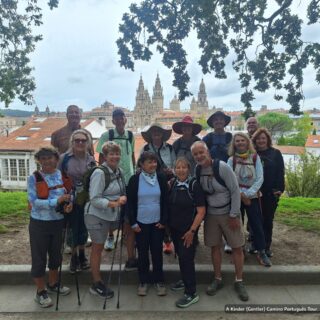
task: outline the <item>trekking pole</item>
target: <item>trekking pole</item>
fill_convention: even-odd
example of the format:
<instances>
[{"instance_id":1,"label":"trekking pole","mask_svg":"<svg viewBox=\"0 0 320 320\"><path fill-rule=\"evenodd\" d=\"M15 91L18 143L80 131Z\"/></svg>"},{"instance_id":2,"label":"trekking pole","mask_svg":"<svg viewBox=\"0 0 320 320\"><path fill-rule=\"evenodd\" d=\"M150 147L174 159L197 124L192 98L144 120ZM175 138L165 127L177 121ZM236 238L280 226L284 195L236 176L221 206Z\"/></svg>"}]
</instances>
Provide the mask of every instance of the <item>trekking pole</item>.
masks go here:
<instances>
[{"instance_id":1,"label":"trekking pole","mask_svg":"<svg viewBox=\"0 0 320 320\"><path fill-rule=\"evenodd\" d=\"M111 287L110 286L111 281L111 277L113 269L115 257L117 247L119 236L121 223L119 219L119 223L117 231L116 239L115 243L115 247L113 251L113 253L111 265L109 275L107 281L107 288ZM104 300L103 309L104 310L106 309L107 295Z\"/></svg>"},{"instance_id":2,"label":"trekking pole","mask_svg":"<svg viewBox=\"0 0 320 320\"><path fill-rule=\"evenodd\" d=\"M120 249L119 265L118 280L118 288L117 305L117 309L119 309L120 305L120 291L121 279L122 263L122 259L123 241L123 228L124 222L123 224L123 219L120 219L121 227L121 232Z\"/></svg>"},{"instance_id":3,"label":"trekking pole","mask_svg":"<svg viewBox=\"0 0 320 320\"><path fill-rule=\"evenodd\" d=\"M61 257L59 258L61 259L60 261L58 277L58 285L56 303L56 309L54 310L58 311L59 300L60 292L61 280L62 272L62 268L63 256L65 245L66 234L68 225L66 221L63 229L62 236L62 244L60 252Z\"/></svg>"}]
</instances>

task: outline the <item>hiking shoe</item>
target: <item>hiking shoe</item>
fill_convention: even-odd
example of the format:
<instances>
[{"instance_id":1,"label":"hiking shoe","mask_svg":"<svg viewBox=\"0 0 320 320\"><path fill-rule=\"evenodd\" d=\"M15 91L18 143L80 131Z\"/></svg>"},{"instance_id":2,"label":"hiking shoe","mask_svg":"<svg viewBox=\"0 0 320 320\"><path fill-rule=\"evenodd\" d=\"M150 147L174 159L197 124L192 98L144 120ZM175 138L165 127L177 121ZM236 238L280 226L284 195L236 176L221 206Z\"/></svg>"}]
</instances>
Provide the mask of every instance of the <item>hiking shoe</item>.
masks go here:
<instances>
[{"instance_id":1,"label":"hiking shoe","mask_svg":"<svg viewBox=\"0 0 320 320\"><path fill-rule=\"evenodd\" d=\"M137 270L138 268L138 260L135 258L131 258L127 260L125 264L125 268L124 266L125 271L130 271Z\"/></svg>"},{"instance_id":2,"label":"hiking shoe","mask_svg":"<svg viewBox=\"0 0 320 320\"><path fill-rule=\"evenodd\" d=\"M90 288L89 290L91 294L96 295L100 297L110 299L114 296L114 292L110 288L106 288L106 287L102 281L101 281L94 283Z\"/></svg>"},{"instance_id":3,"label":"hiking shoe","mask_svg":"<svg viewBox=\"0 0 320 320\"><path fill-rule=\"evenodd\" d=\"M253 243L251 242L248 247L247 252L248 250L248 253L252 254L256 254L257 252L257 250L255 248Z\"/></svg>"},{"instance_id":4,"label":"hiking shoe","mask_svg":"<svg viewBox=\"0 0 320 320\"><path fill-rule=\"evenodd\" d=\"M106 251L110 251L114 250L115 247L114 238L113 236L109 236L105 242L104 247L104 248Z\"/></svg>"},{"instance_id":5,"label":"hiking shoe","mask_svg":"<svg viewBox=\"0 0 320 320\"><path fill-rule=\"evenodd\" d=\"M246 289L244 285L243 281L236 281L234 284L234 288L237 293L240 300L243 301L248 301L249 297Z\"/></svg>"},{"instance_id":6,"label":"hiking shoe","mask_svg":"<svg viewBox=\"0 0 320 320\"><path fill-rule=\"evenodd\" d=\"M70 288L69 288L65 286L60 285L60 288L59 293L61 296L65 296L69 294L70 294L71 291ZM49 283L47 283L47 287L48 293L57 293L58 291L58 283L57 283L52 286L49 285Z\"/></svg>"},{"instance_id":7,"label":"hiking shoe","mask_svg":"<svg viewBox=\"0 0 320 320\"><path fill-rule=\"evenodd\" d=\"M70 262L70 266L69 269L71 274L75 274L77 272L81 271L79 259L77 255L72 255Z\"/></svg>"},{"instance_id":8,"label":"hiking shoe","mask_svg":"<svg viewBox=\"0 0 320 320\"><path fill-rule=\"evenodd\" d=\"M273 255L273 253L271 249L266 249L265 252L266 254L270 259Z\"/></svg>"},{"instance_id":9,"label":"hiking shoe","mask_svg":"<svg viewBox=\"0 0 320 320\"><path fill-rule=\"evenodd\" d=\"M173 248L173 243L171 242L166 242L168 243L163 243L163 251L165 254L169 254L173 253L174 247Z\"/></svg>"},{"instance_id":10,"label":"hiking shoe","mask_svg":"<svg viewBox=\"0 0 320 320\"><path fill-rule=\"evenodd\" d=\"M211 284L207 287L206 293L210 296L212 296L216 294L218 290L222 288L223 287L223 283L221 279L217 279L215 278Z\"/></svg>"},{"instance_id":11,"label":"hiking shoe","mask_svg":"<svg viewBox=\"0 0 320 320\"><path fill-rule=\"evenodd\" d=\"M232 248L226 243L225 242L224 248L224 252L228 254L232 254Z\"/></svg>"},{"instance_id":12,"label":"hiking shoe","mask_svg":"<svg viewBox=\"0 0 320 320\"><path fill-rule=\"evenodd\" d=\"M160 282L159 283L155 283L155 287L157 291L157 295L160 296L165 296L167 293L166 288L164 284L165 283Z\"/></svg>"},{"instance_id":13,"label":"hiking shoe","mask_svg":"<svg viewBox=\"0 0 320 320\"><path fill-rule=\"evenodd\" d=\"M86 270L90 268L90 265L88 260L86 256L83 257L85 258L80 259L79 257L79 261L80 269L82 270Z\"/></svg>"},{"instance_id":14,"label":"hiking shoe","mask_svg":"<svg viewBox=\"0 0 320 320\"><path fill-rule=\"evenodd\" d=\"M48 295L48 294L47 290L43 290L41 291L36 293L36 295L34 299L42 308L52 307L53 303L51 299Z\"/></svg>"},{"instance_id":15,"label":"hiking shoe","mask_svg":"<svg viewBox=\"0 0 320 320\"><path fill-rule=\"evenodd\" d=\"M140 283L138 287L137 294L139 296L146 296L147 294L147 284L143 283Z\"/></svg>"},{"instance_id":16,"label":"hiking shoe","mask_svg":"<svg viewBox=\"0 0 320 320\"><path fill-rule=\"evenodd\" d=\"M271 261L265 252L266 251L262 251L257 254L257 259L260 264L266 267L271 267L272 265Z\"/></svg>"},{"instance_id":17,"label":"hiking shoe","mask_svg":"<svg viewBox=\"0 0 320 320\"><path fill-rule=\"evenodd\" d=\"M181 280L176 281L178 282L173 283L170 287L171 290L174 291L179 291L184 289L185 287L184 282Z\"/></svg>"},{"instance_id":18,"label":"hiking shoe","mask_svg":"<svg viewBox=\"0 0 320 320\"><path fill-rule=\"evenodd\" d=\"M188 294L184 294L184 296L178 300L177 299L176 305L177 307L182 308L186 308L195 303L199 301L199 296L195 293L191 295Z\"/></svg>"}]
</instances>

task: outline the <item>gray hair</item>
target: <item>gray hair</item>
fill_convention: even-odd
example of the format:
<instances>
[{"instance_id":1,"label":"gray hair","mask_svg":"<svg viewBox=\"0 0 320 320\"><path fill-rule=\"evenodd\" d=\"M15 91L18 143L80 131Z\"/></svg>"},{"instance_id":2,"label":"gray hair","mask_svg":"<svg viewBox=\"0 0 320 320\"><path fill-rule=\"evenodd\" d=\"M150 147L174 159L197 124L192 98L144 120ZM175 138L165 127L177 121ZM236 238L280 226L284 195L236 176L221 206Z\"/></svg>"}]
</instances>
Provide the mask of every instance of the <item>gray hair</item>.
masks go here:
<instances>
[{"instance_id":1,"label":"gray hair","mask_svg":"<svg viewBox=\"0 0 320 320\"><path fill-rule=\"evenodd\" d=\"M203 141L197 141L192 144L190 150L191 148L191 152L192 154L192 150L197 147L201 146L205 148L207 151L208 149L208 148L205 142Z\"/></svg>"}]
</instances>

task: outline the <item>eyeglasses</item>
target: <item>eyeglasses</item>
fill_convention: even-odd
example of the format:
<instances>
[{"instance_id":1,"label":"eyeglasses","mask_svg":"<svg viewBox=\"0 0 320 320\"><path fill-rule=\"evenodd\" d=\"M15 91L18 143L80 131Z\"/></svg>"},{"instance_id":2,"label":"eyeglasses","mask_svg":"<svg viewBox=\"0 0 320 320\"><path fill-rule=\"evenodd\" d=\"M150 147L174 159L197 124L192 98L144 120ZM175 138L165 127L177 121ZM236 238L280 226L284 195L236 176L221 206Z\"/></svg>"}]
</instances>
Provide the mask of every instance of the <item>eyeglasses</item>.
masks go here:
<instances>
[{"instance_id":1,"label":"eyeglasses","mask_svg":"<svg viewBox=\"0 0 320 320\"><path fill-rule=\"evenodd\" d=\"M78 144L83 143L81 144L85 144L87 141L87 139L75 139L74 142Z\"/></svg>"}]
</instances>

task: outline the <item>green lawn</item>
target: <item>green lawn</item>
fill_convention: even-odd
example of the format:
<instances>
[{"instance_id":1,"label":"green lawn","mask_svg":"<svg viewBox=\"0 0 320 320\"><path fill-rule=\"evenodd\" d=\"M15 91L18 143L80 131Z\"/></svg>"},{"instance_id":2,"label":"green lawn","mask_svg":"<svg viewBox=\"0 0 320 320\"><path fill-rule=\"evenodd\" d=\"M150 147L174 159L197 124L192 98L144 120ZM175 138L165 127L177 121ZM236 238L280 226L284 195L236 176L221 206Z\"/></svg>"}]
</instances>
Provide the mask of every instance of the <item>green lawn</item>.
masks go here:
<instances>
[{"instance_id":1,"label":"green lawn","mask_svg":"<svg viewBox=\"0 0 320 320\"><path fill-rule=\"evenodd\" d=\"M291 226L298 227L304 230L308 231L312 231L320 233L320 198L303 198L299 197L293 198L287 198L283 197L285 198L281 198L277 211L275 221Z\"/></svg>"},{"instance_id":2,"label":"green lawn","mask_svg":"<svg viewBox=\"0 0 320 320\"><path fill-rule=\"evenodd\" d=\"M289 198L283 197L280 201L275 218L277 222L291 226L300 228L307 231L312 231L320 233L320 198ZM15 230L17 226L28 223L29 213L27 206L27 196L25 192L0 192L0 233L2 233Z\"/></svg>"},{"instance_id":3,"label":"green lawn","mask_svg":"<svg viewBox=\"0 0 320 320\"><path fill-rule=\"evenodd\" d=\"M16 227L27 223L29 216L29 212L27 206L27 194L24 192L0 192L0 233L4 233L10 231L15 231Z\"/></svg>"}]
</instances>

